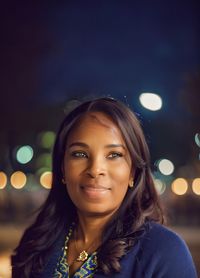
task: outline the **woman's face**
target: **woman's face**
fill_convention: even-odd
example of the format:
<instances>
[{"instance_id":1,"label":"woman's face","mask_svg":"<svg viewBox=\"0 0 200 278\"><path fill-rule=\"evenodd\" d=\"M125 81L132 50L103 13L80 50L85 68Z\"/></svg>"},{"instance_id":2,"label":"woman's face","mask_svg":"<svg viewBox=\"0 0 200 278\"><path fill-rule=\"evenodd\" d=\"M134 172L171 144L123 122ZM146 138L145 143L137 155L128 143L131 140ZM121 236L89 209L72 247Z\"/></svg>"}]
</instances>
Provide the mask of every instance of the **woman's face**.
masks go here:
<instances>
[{"instance_id":1,"label":"woman's face","mask_svg":"<svg viewBox=\"0 0 200 278\"><path fill-rule=\"evenodd\" d=\"M83 117L76 127L71 132L66 143L66 148L63 166L63 172L67 188L68 194L80 213L92 214L111 214L116 211L122 202L132 178L131 171L131 158L120 131L118 127L113 123L111 119L104 114L99 112L91 112Z\"/></svg>"}]
</instances>

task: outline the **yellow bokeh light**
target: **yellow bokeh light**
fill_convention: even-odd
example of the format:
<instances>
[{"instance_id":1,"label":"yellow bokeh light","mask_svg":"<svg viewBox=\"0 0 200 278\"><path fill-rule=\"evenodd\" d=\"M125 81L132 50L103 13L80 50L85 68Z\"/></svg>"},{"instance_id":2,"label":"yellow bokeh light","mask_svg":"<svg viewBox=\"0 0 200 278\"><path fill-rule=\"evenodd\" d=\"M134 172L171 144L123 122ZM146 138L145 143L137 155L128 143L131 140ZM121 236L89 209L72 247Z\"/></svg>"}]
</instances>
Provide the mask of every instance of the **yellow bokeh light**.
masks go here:
<instances>
[{"instance_id":1,"label":"yellow bokeh light","mask_svg":"<svg viewBox=\"0 0 200 278\"><path fill-rule=\"evenodd\" d=\"M27 177L26 176L23 172L19 171L14 172L11 176L11 177L10 181L12 186L17 189L20 189L24 187L27 181Z\"/></svg>"},{"instance_id":2,"label":"yellow bokeh light","mask_svg":"<svg viewBox=\"0 0 200 278\"><path fill-rule=\"evenodd\" d=\"M195 194L200 195L200 178L196 178L195 180L194 178L192 185L192 189Z\"/></svg>"},{"instance_id":3,"label":"yellow bokeh light","mask_svg":"<svg viewBox=\"0 0 200 278\"><path fill-rule=\"evenodd\" d=\"M43 187L47 189L50 189L52 184L52 173L51 171L47 171L43 173L40 178L40 182Z\"/></svg>"},{"instance_id":4,"label":"yellow bokeh light","mask_svg":"<svg viewBox=\"0 0 200 278\"><path fill-rule=\"evenodd\" d=\"M174 180L172 184L172 188L171 186L173 192L178 195L184 195L187 191L188 187L188 183L187 180L186 180L183 178L178 178Z\"/></svg>"},{"instance_id":5,"label":"yellow bokeh light","mask_svg":"<svg viewBox=\"0 0 200 278\"><path fill-rule=\"evenodd\" d=\"M2 189L6 187L7 181L7 177L5 173L1 171L0 174L0 189Z\"/></svg>"}]
</instances>

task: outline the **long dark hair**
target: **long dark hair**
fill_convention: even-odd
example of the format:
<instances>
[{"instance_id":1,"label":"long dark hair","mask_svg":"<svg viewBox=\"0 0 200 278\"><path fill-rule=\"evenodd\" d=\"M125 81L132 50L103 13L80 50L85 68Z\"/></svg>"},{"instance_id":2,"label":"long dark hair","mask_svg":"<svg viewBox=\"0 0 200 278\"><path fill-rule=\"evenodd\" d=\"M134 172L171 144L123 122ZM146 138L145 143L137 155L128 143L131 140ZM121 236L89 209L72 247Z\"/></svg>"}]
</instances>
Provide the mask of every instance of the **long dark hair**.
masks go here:
<instances>
[{"instance_id":1,"label":"long dark hair","mask_svg":"<svg viewBox=\"0 0 200 278\"><path fill-rule=\"evenodd\" d=\"M62 166L66 141L72 129L84 114L91 112L101 112L110 117L120 130L127 146L134 166L134 188L129 188L120 207L105 228L102 237L102 244L98 251L98 270L106 274L109 274L116 271L120 271L120 258L128 252L142 226L149 220L163 222L163 216L162 211L154 185L150 167L150 159L148 147L138 119L130 109L122 103L111 98L98 98L81 104L68 114L65 118L58 132L53 151L53 172L52 187L46 201L32 226L26 230L12 258L13 273L13 277L29 277L34 274L34 268L38 273L41 272L48 258L49 251L51 251L55 242L58 238L72 222L76 216L76 208L72 202L67 192L66 187L61 185L62 177Z\"/></svg>"}]
</instances>

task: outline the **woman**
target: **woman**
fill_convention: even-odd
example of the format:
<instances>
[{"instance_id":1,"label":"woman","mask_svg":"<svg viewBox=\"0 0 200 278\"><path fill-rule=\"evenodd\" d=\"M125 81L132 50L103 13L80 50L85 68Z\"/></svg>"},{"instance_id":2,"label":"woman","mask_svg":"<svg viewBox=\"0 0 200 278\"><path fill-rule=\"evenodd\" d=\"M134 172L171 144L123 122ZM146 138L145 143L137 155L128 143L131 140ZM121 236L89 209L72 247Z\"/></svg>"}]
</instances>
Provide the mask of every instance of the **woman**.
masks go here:
<instances>
[{"instance_id":1,"label":"woman","mask_svg":"<svg viewBox=\"0 0 200 278\"><path fill-rule=\"evenodd\" d=\"M148 148L138 120L131 110L121 103L111 98L101 98L81 104L67 115L62 124L58 133L53 152L53 173L52 188L46 201L34 224L25 232L15 254L12 258L13 277L103 277L193 277L197 277L191 256L183 240L162 225L163 217L151 174Z\"/></svg>"}]
</instances>

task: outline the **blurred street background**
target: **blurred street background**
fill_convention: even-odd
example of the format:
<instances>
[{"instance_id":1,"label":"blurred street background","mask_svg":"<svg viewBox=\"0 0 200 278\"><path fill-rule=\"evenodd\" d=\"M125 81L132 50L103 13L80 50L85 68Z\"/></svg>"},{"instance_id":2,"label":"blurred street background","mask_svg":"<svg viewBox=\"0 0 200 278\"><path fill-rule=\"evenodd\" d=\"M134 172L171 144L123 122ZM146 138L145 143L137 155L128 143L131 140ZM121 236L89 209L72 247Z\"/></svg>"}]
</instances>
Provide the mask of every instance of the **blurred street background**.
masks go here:
<instances>
[{"instance_id":1,"label":"blurred street background","mask_svg":"<svg viewBox=\"0 0 200 278\"><path fill-rule=\"evenodd\" d=\"M167 1L61 1L51 2L5 1L1 4L0 15L1 28L0 75L0 117L1 121L0 130L0 278L10 278L10 256L17 245L24 230L34 220L34 213L45 200L51 186L51 155L56 133L60 123L67 112L82 101L92 97L107 96L117 98L134 110L141 122L151 151L152 169L156 186L164 207L168 226L182 236L188 245L200 276L200 72L199 29L200 25L199 10L199 0L181 0Z\"/></svg>"}]
</instances>

